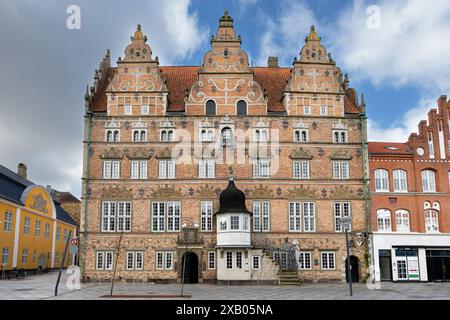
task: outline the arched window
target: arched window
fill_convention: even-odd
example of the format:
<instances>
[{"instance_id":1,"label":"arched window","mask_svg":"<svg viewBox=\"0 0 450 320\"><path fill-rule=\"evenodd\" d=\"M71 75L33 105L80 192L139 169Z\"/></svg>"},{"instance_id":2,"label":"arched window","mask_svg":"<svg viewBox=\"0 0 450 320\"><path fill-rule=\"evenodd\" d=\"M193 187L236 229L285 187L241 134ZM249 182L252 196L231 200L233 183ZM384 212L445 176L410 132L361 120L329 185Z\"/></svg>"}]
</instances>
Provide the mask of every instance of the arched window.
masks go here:
<instances>
[{"instance_id":1,"label":"arched window","mask_svg":"<svg viewBox=\"0 0 450 320\"><path fill-rule=\"evenodd\" d=\"M390 231L392 230L391 225L391 212L388 210L384 209L381 209L377 210L377 217L378 231Z\"/></svg>"},{"instance_id":2,"label":"arched window","mask_svg":"<svg viewBox=\"0 0 450 320\"><path fill-rule=\"evenodd\" d=\"M426 210L425 213L425 226L426 232L431 232L429 233L435 232L439 232L439 216L438 211L434 210Z\"/></svg>"},{"instance_id":3,"label":"arched window","mask_svg":"<svg viewBox=\"0 0 450 320\"><path fill-rule=\"evenodd\" d=\"M138 132L137 130L133 132L133 141L135 142L139 142L140 140L140 135L139 130Z\"/></svg>"},{"instance_id":4,"label":"arched window","mask_svg":"<svg viewBox=\"0 0 450 320\"><path fill-rule=\"evenodd\" d=\"M210 100L206 102L206 115L216 115L216 103L212 100Z\"/></svg>"},{"instance_id":5,"label":"arched window","mask_svg":"<svg viewBox=\"0 0 450 320\"><path fill-rule=\"evenodd\" d=\"M395 170L393 171L394 185L394 192L407 192L407 172L403 170Z\"/></svg>"},{"instance_id":6,"label":"arched window","mask_svg":"<svg viewBox=\"0 0 450 320\"><path fill-rule=\"evenodd\" d=\"M429 170L425 170L423 171L422 172L422 180L423 192L436 192L436 187L435 174L433 171Z\"/></svg>"},{"instance_id":7,"label":"arched window","mask_svg":"<svg viewBox=\"0 0 450 320\"><path fill-rule=\"evenodd\" d=\"M108 130L106 134L106 141L108 142L112 142L113 140L113 132L110 130Z\"/></svg>"},{"instance_id":8,"label":"arched window","mask_svg":"<svg viewBox=\"0 0 450 320\"><path fill-rule=\"evenodd\" d=\"M379 169L375 170L375 191L378 192L389 192L389 184L388 171L383 169Z\"/></svg>"},{"instance_id":9,"label":"arched window","mask_svg":"<svg viewBox=\"0 0 450 320\"><path fill-rule=\"evenodd\" d=\"M119 142L119 132L120 131L116 130L114 132L114 142Z\"/></svg>"},{"instance_id":10,"label":"arched window","mask_svg":"<svg viewBox=\"0 0 450 320\"><path fill-rule=\"evenodd\" d=\"M147 138L146 135L146 131L144 130L143 129L140 133L140 141L142 142L146 142Z\"/></svg>"},{"instance_id":11,"label":"arched window","mask_svg":"<svg viewBox=\"0 0 450 320\"><path fill-rule=\"evenodd\" d=\"M409 212L405 210L397 210L396 213L396 221L397 231L400 232L408 232L410 231Z\"/></svg>"},{"instance_id":12,"label":"arched window","mask_svg":"<svg viewBox=\"0 0 450 320\"><path fill-rule=\"evenodd\" d=\"M161 133L160 140L163 142L167 142L168 140L167 141L168 137L168 134L166 130L162 130Z\"/></svg>"},{"instance_id":13,"label":"arched window","mask_svg":"<svg viewBox=\"0 0 450 320\"><path fill-rule=\"evenodd\" d=\"M214 135L213 130L208 130L207 133L207 137L208 141L213 141L214 139Z\"/></svg>"},{"instance_id":14,"label":"arched window","mask_svg":"<svg viewBox=\"0 0 450 320\"><path fill-rule=\"evenodd\" d=\"M233 141L232 132L231 128L227 127L226 127L221 130L222 139L222 144L224 147L228 147L233 146Z\"/></svg>"},{"instance_id":15,"label":"arched window","mask_svg":"<svg viewBox=\"0 0 450 320\"><path fill-rule=\"evenodd\" d=\"M247 103L245 101L241 100L237 102L237 114L238 116L242 116L247 115Z\"/></svg>"},{"instance_id":16,"label":"arched window","mask_svg":"<svg viewBox=\"0 0 450 320\"><path fill-rule=\"evenodd\" d=\"M295 143L296 142L307 142L308 140L308 135L307 130L296 130L294 134Z\"/></svg>"},{"instance_id":17,"label":"arched window","mask_svg":"<svg viewBox=\"0 0 450 320\"><path fill-rule=\"evenodd\" d=\"M168 133L168 141L174 141L174 134L173 130L169 130Z\"/></svg>"}]
</instances>

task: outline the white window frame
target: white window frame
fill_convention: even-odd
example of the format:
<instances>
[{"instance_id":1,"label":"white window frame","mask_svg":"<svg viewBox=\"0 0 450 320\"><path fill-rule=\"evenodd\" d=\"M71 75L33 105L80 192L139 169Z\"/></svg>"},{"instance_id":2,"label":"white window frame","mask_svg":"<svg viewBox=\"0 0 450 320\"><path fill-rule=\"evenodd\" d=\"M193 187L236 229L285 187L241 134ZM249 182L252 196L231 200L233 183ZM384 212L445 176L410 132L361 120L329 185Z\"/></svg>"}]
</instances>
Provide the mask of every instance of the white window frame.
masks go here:
<instances>
[{"instance_id":1,"label":"white window frame","mask_svg":"<svg viewBox=\"0 0 450 320\"><path fill-rule=\"evenodd\" d=\"M166 232L179 232L181 227L182 207L180 201L153 201L152 204L152 232L159 232L157 233Z\"/></svg>"},{"instance_id":2,"label":"white window frame","mask_svg":"<svg viewBox=\"0 0 450 320\"><path fill-rule=\"evenodd\" d=\"M30 217L25 217L24 220L24 235L30 235L31 219Z\"/></svg>"},{"instance_id":3,"label":"white window frame","mask_svg":"<svg viewBox=\"0 0 450 320\"><path fill-rule=\"evenodd\" d=\"M399 169L397 169L393 171L394 191L395 192L408 192L407 173L407 171Z\"/></svg>"},{"instance_id":4,"label":"white window frame","mask_svg":"<svg viewBox=\"0 0 450 320\"><path fill-rule=\"evenodd\" d=\"M35 223L35 228L34 233L35 237L38 237L39 239L41 232L41 222L40 220L36 220Z\"/></svg>"},{"instance_id":5,"label":"white window frame","mask_svg":"<svg viewBox=\"0 0 450 320\"><path fill-rule=\"evenodd\" d=\"M131 171L131 179L136 180L141 179L139 180L147 179L148 175L148 161L146 160L133 160L130 167Z\"/></svg>"},{"instance_id":6,"label":"white window frame","mask_svg":"<svg viewBox=\"0 0 450 320\"><path fill-rule=\"evenodd\" d=\"M349 161L334 161L332 162L333 172L333 179L338 180L346 180L350 179L350 166Z\"/></svg>"},{"instance_id":7,"label":"white window frame","mask_svg":"<svg viewBox=\"0 0 450 320\"><path fill-rule=\"evenodd\" d=\"M116 129L108 129L106 130L105 131L105 142L109 142L111 143L116 142L120 142L120 130ZM109 138L109 134L111 134L111 139Z\"/></svg>"},{"instance_id":8,"label":"white window frame","mask_svg":"<svg viewBox=\"0 0 450 320\"><path fill-rule=\"evenodd\" d=\"M423 170L421 173L422 184L423 192L436 192L436 175L434 171L428 170Z\"/></svg>"},{"instance_id":9,"label":"white window frame","mask_svg":"<svg viewBox=\"0 0 450 320\"><path fill-rule=\"evenodd\" d=\"M311 270L312 268L312 252L306 251L300 251L299 254L299 269L302 270Z\"/></svg>"},{"instance_id":10,"label":"white window frame","mask_svg":"<svg viewBox=\"0 0 450 320\"><path fill-rule=\"evenodd\" d=\"M200 205L201 217L201 231L206 232L212 232L213 230L213 201L201 201Z\"/></svg>"},{"instance_id":11,"label":"white window frame","mask_svg":"<svg viewBox=\"0 0 450 320\"><path fill-rule=\"evenodd\" d=\"M4 214L4 232L11 232L12 230L12 224L13 222L12 213L8 211L7 210Z\"/></svg>"},{"instance_id":12,"label":"white window frame","mask_svg":"<svg viewBox=\"0 0 450 320\"><path fill-rule=\"evenodd\" d=\"M61 240L61 227L57 227L56 235L56 239L57 241Z\"/></svg>"},{"instance_id":13,"label":"white window frame","mask_svg":"<svg viewBox=\"0 0 450 320\"><path fill-rule=\"evenodd\" d=\"M298 129L294 130L294 142L299 143L307 143L309 140L309 133L307 129Z\"/></svg>"},{"instance_id":14,"label":"white window frame","mask_svg":"<svg viewBox=\"0 0 450 320\"><path fill-rule=\"evenodd\" d=\"M321 252L321 269L324 270L335 270L336 268L336 253L334 252Z\"/></svg>"},{"instance_id":15,"label":"white window frame","mask_svg":"<svg viewBox=\"0 0 450 320\"><path fill-rule=\"evenodd\" d=\"M388 170L384 169L377 169L374 171L375 181L375 192L389 192L390 188L389 187L389 174Z\"/></svg>"},{"instance_id":16,"label":"white window frame","mask_svg":"<svg viewBox=\"0 0 450 320\"><path fill-rule=\"evenodd\" d=\"M9 247L4 247L2 250L2 259L1 261L3 265L7 265L9 261L10 249Z\"/></svg>"},{"instance_id":17,"label":"white window frame","mask_svg":"<svg viewBox=\"0 0 450 320\"><path fill-rule=\"evenodd\" d=\"M142 251L127 251L126 254L126 260L125 262L126 266L126 270L143 270L144 268L144 252Z\"/></svg>"},{"instance_id":18,"label":"white window frame","mask_svg":"<svg viewBox=\"0 0 450 320\"><path fill-rule=\"evenodd\" d=\"M27 248L23 248L22 253L22 262L23 264L27 264L28 262L28 250Z\"/></svg>"},{"instance_id":19,"label":"white window frame","mask_svg":"<svg viewBox=\"0 0 450 320\"><path fill-rule=\"evenodd\" d=\"M253 222L253 231L256 232L270 232L270 201L262 200L257 200L253 201L253 218L252 216Z\"/></svg>"},{"instance_id":20,"label":"white window frame","mask_svg":"<svg viewBox=\"0 0 450 320\"><path fill-rule=\"evenodd\" d=\"M104 160L103 163L103 179L110 180L115 180L120 179L120 161L116 160Z\"/></svg>"},{"instance_id":21,"label":"white window frame","mask_svg":"<svg viewBox=\"0 0 450 320\"><path fill-rule=\"evenodd\" d=\"M96 251L95 269L98 270L111 270L113 269L114 261L114 252L112 251Z\"/></svg>"},{"instance_id":22,"label":"white window frame","mask_svg":"<svg viewBox=\"0 0 450 320\"><path fill-rule=\"evenodd\" d=\"M174 264L174 263L173 259L174 255L172 251L157 251L155 256L156 270L173 270Z\"/></svg>"},{"instance_id":23,"label":"white window frame","mask_svg":"<svg viewBox=\"0 0 450 320\"><path fill-rule=\"evenodd\" d=\"M303 227L303 231L306 233L311 233L316 232L316 207L314 202L303 202L302 206L303 222L302 220Z\"/></svg>"},{"instance_id":24,"label":"white window frame","mask_svg":"<svg viewBox=\"0 0 450 320\"><path fill-rule=\"evenodd\" d=\"M303 107L304 115L310 115L312 114L312 110L311 106L306 105Z\"/></svg>"},{"instance_id":25,"label":"white window frame","mask_svg":"<svg viewBox=\"0 0 450 320\"><path fill-rule=\"evenodd\" d=\"M132 131L132 142L136 142L140 143L147 142L147 129L135 129L133 130Z\"/></svg>"},{"instance_id":26,"label":"white window frame","mask_svg":"<svg viewBox=\"0 0 450 320\"><path fill-rule=\"evenodd\" d=\"M159 160L159 164L158 162L159 168L159 179L175 179L176 173L176 165L174 160Z\"/></svg>"},{"instance_id":27,"label":"white window frame","mask_svg":"<svg viewBox=\"0 0 450 320\"><path fill-rule=\"evenodd\" d=\"M386 209L378 209L377 212L377 221L378 231L389 232L393 231L392 230L392 220L391 211Z\"/></svg>"},{"instance_id":28,"label":"white window frame","mask_svg":"<svg viewBox=\"0 0 450 320\"><path fill-rule=\"evenodd\" d=\"M266 179L270 178L270 160L265 159L263 160L254 160L253 163L253 178L258 179Z\"/></svg>"},{"instance_id":29,"label":"white window frame","mask_svg":"<svg viewBox=\"0 0 450 320\"><path fill-rule=\"evenodd\" d=\"M322 105L321 107L320 105L320 114L321 116L325 116L328 115L328 106L326 106Z\"/></svg>"},{"instance_id":30,"label":"white window frame","mask_svg":"<svg viewBox=\"0 0 450 320\"><path fill-rule=\"evenodd\" d=\"M215 171L216 164L215 160L206 160L202 159L198 161L198 177L201 179L211 179L215 178L215 174L216 170Z\"/></svg>"},{"instance_id":31,"label":"white window frame","mask_svg":"<svg viewBox=\"0 0 450 320\"><path fill-rule=\"evenodd\" d=\"M141 115L149 115L150 107L149 105L141 105Z\"/></svg>"},{"instance_id":32,"label":"white window frame","mask_svg":"<svg viewBox=\"0 0 450 320\"><path fill-rule=\"evenodd\" d=\"M300 180L306 179L310 179L310 161L306 160L294 160L293 163L293 178L296 179L302 179Z\"/></svg>"},{"instance_id":33,"label":"white window frame","mask_svg":"<svg viewBox=\"0 0 450 320\"><path fill-rule=\"evenodd\" d=\"M427 209L424 213L425 223L425 229L426 233L439 233L439 211L431 209Z\"/></svg>"},{"instance_id":34,"label":"white window frame","mask_svg":"<svg viewBox=\"0 0 450 320\"><path fill-rule=\"evenodd\" d=\"M175 130L173 129L161 129L160 132L160 142L174 142L176 141Z\"/></svg>"},{"instance_id":35,"label":"white window frame","mask_svg":"<svg viewBox=\"0 0 450 320\"><path fill-rule=\"evenodd\" d=\"M351 218L352 217L351 208L351 202L345 201L343 202L334 202L333 205L334 216L335 226L335 232L337 232L341 233L345 231L341 223L340 224L340 219L347 217ZM352 223L350 223L348 231L351 232L352 228Z\"/></svg>"},{"instance_id":36,"label":"white window frame","mask_svg":"<svg viewBox=\"0 0 450 320\"><path fill-rule=\"evenodd\" d=\"M267 129L254 129L253 132L253 141L256 142L268 142L269 140L269 130Z\"/></svg>"},{"instance_id":37,"label":"white window frame","mask_svg":"<svg viewBox=\"0 0 450 320\"><path fill-rule=\"evenodd\" d=\"M302 217L301 213L302 209L302 205L301 202L290 202L288 203L289 223L289 232L301 232L302 228Z\"/></svg>"},{"instance_id":38,"label":"white window frame","mask_svg":"<svg viewBox=\"0 0 450 320\"><path fill-rule=\"evenodd\" d=\"M397 232L410 232L410 216L409 211L401 209L402 210L398 210L395 212L396 220L396 226Z\"/></svg>"},{"instance_id":39,"label":"white window frame","mask_svg":"<svg viewBox=\"0 0 450 320\"><path fill-rule=\"evenodd\" d=\"M132 106L130 105L124 105L124 115L132 115Z\"/></svg>"},{"instance_id":40,"label":"white window frame","mask_svg":"<svg viewBox=\"0 0 450 320\"><path fill-rule=\"evenodd\" d=\"M204 129L200 129L199 138L200 136L200 142L213 142L214 140L214 131L213 129L209 129L203 128Z\"/></svg>"},{"instance_id":41,"label":"white window frame","mask_svg":"<svg viewBox=\"0 0 450 320\"><path fill-rule=\"evenodd\" d=\"M343 144L348 142L348 132L345 130L333 130L332 133L332 139L333 143L338 144ZM336 134L338 134L337 136L337 140L336 138Z\"/></svg>"},{"instance_id":42,"label":"white window frame","mask_svg":"<svg viewBox=\"0 0 450 320\"><path fill-rule=\"evenodd\" d=\"M50 239L50 225L49 223L45 223L44 232L44 238L46 239Z\"/></svg>"},{"instance_id":43,"label":"white window frame","mask_svg":"<svg viewBox=\"0 0 450 320\"><path fill-rule=\"evenodd\" d=\"M124 232L131 232L132 226L132 205L131 201L102 201L101 210L102 217L101 222L101 230L103 233Z\"/></svg>"}]
</instances>

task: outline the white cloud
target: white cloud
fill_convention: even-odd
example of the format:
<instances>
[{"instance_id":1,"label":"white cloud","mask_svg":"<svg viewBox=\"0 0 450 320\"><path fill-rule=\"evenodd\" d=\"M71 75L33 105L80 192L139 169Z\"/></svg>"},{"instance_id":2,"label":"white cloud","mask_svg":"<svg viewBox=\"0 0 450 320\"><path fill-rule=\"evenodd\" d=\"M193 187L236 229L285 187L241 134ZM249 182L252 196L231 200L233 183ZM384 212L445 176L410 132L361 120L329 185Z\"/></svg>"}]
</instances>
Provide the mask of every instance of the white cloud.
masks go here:
<instances>
[{"instance_id":1,"label":"white cloud","mask_svg":"<svg viewBox=\"0 0 450 320\"><path fill-rule=\"evenodd\" d=\"M310 26L317 23L314 13L309 7L306 2L302 1L293 2L281 1L281 11L276 17L270 16L260 12L260 19L264 21L264 31L260 40L260 53L257 62L258 65L266 65L268 56L278 56L282 65L290 65L296 55L297 57L304 44L304 40L309 31Z\"/></svg>"},{"instance_id":2,"label":"white cloud","mask_svg":"<svg viewBox=\"0 0 450 320\"><path fill-rule=\"evenodd\" d=\"M361 0L354 0L353 6L344 11L341 15L337 23L336 31L333 35L335 40L333 48L337 56L338 63L353 75L354 80L363 79L371 81L375 85L386 84L400 86L413 84L425 89L434 88L440 90L447 90L450 86L450 60L448 56L450 49L450 2L446 0L435 0L431 2L422 0L396 1L381 0L378 5L381 10L381 23L379 29L368 29L367 24L368 15L367 8L373 3Z\"/></svg>"},{"instance_id":3,"label":"white cloud","mask_svg":"<svg viewBox=\"0 0 450 320\"><path fill-rule=\"evenodd\" d=\"M421 99L416 107L413 107L398 119L393 119L392 125L388 126L384 123L381 123L368 119L368 137L369 141L403 142L406 142L411 133L418 132L418 126L420 121L428 119L427 115L431 108L437 108L437 99L431 98L426 99Z\"/></svg>"}]
</instances>

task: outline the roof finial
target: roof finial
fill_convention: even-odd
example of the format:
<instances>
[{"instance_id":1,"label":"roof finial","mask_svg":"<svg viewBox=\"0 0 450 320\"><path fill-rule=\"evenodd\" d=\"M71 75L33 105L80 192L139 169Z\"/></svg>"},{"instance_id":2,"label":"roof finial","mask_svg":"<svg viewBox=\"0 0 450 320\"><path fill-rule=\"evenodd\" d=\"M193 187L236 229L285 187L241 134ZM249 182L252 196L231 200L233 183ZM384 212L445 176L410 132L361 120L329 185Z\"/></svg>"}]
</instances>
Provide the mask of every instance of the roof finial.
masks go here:
<instances>
[{"instance_id":1,"label":"roof finial","mask_svg":"<svg viewBox=\"0 0 450 320\"><path fill-rule=\"evenodd\" d=\"M234 181L234 173L233 166L230 162L228 165L229 176L229 180L231 181Z\"/></svg>"},{"instance_id":2,"label":"roof finial","mask_svg":"<svg viewBox=\"0 0 450 320\"><path fill-rule=\"evenodd\" d=\"M313 25L311 25L309 34L306 39L306 42L313 41L319 41L321 40L317 33L316 34L315 26Z\"/></svg>"}]
</instances>

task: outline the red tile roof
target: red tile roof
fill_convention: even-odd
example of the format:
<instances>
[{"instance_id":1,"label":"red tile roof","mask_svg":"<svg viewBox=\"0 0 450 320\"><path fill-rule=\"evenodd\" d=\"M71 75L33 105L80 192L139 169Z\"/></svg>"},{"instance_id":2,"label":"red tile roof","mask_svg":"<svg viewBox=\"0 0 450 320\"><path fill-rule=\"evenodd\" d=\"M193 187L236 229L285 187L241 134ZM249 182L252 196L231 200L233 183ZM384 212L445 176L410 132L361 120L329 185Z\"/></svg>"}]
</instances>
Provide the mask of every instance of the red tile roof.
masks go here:
<instances>
[{"instance_id":1,"label":"red tile roof","mask_svg":"<svg viewBox=\"0 0 450 320\"><path fill-rule=\"evenodd\" d=\"M268 112L283 112L285 111L282 104L283 94L290 76L291 68L276 68L258 67L254 68L254 77L255 81L259 83L263 90L265 90L268 95Z\"/></svg>"},{"instance_id":2,"label":"red tile roof","mask_svg":"<svg viewBox=\"0 0 450 320\"><path fill-rule=\"evenodd\" d=\"M169 100L168 112L183 112L185 106L184 99L194 83L198 81L198 75L199 67L182 67L174 66L172 67L160 67L161 76L166 82L167 87L169 92L168 100Z\"/></svg>"},{"instance_id":3,"label":"red tile roof","mask_svg":"<svg viewBox=\"0 0 450 320\"><path fill-rule=\"evenodd\" d=\"M402 155L412 155L412 152L409 147L406 143L402 143L380 142L371 142L370 141L368 151L369 149L369 154L381 154Z\"/></svg>"},{"instance_id":4,"label":"red tile roof","mask_svg":"<svg viewBox=\"0 0 450 320\"><path fill-rule=\"evenodd\" d=\"M199 66L160 66L161 77L166 81L167 87L169 91L168 102L168 112L184 112L185 103L184 99L194 83L198 81L198 76ZM254 80L259 83L268 96L268 112L285 112L282 104L283 94L290 76L291 68L280 68L254 67ZM105 93L109 83L106 79L99 87L91 101L91 112L106 112L107 98ZM346 95L344 101L345 112L349 114L356 114L359 112L357 107ZM110 68L107 75L107 79L113 79L118 68Z\"/></svg>"}]
</instances>

